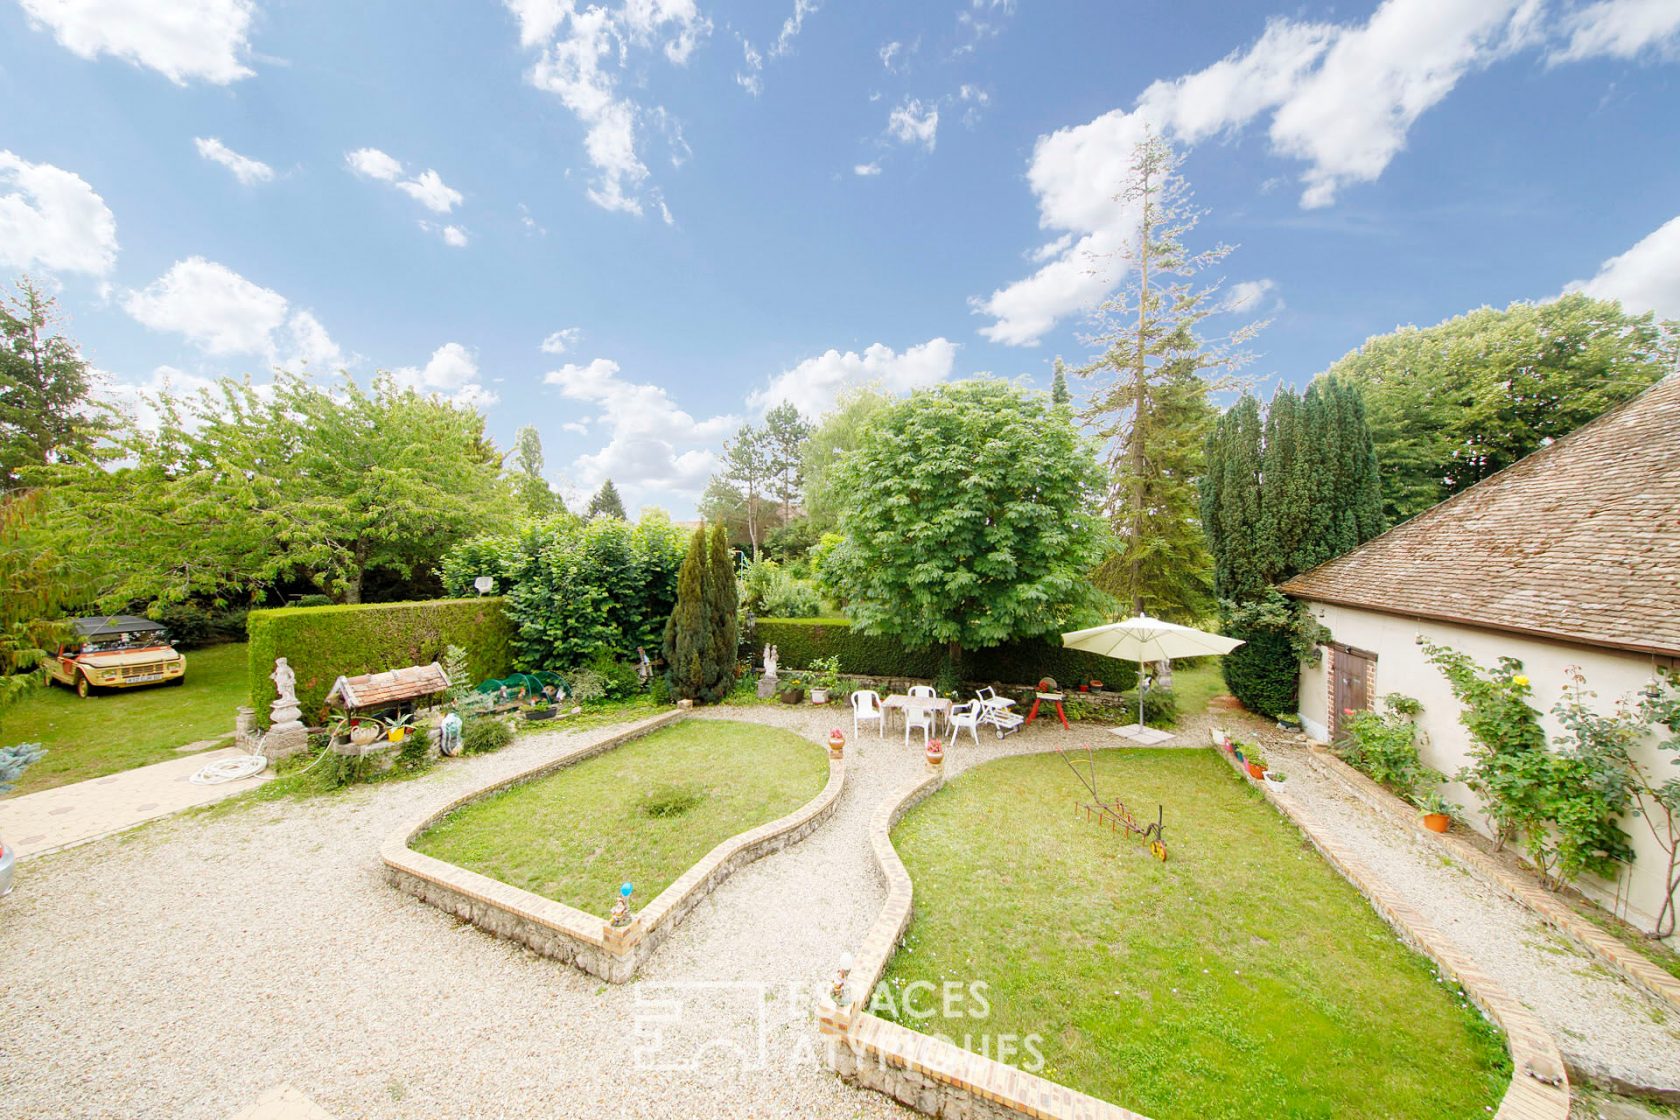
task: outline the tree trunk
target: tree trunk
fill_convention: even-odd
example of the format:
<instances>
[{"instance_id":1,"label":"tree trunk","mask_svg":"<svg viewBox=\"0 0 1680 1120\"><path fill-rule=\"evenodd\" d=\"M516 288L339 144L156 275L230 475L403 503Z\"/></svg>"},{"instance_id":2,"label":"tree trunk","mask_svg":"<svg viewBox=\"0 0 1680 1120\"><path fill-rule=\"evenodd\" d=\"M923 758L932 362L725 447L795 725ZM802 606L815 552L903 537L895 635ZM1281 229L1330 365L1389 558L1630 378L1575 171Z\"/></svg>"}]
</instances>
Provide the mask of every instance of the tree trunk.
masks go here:
<instances>
[{"instance_id":1,"label":"tree trunk","mask_svg":"<svg viewBox=\"0 0 1680 1120\"><path fill-rule=\"evenodd\" d=\"M353 550L353 558L354 566L350 577L346 585L344 600L346 604L360 604L362 600L362 592L365 573L367 552L366 546L358 541Z\"/></svg>"},{"instance_id":2,"label":"tree trunk","mask_svg":"<svg viewBox=\"0 0 1680 1120\"><path fill-rule=\"evenodd\" d=\"M1146 168L1143 183L1143 208L1140 236L1139 268L1140 278L1136 357L1133 373L1134 412L1130 450L1133 481L1131 500L1131 538L1128 553L1128 581L1132 594L1134 615L1142 615L1144 611L1142 580L1142 555L1138 546L1145 529L1146 467L1147 383L1147 354L1150 242L1152 219L1149 173Z\"/></svg>"}]
</instances>

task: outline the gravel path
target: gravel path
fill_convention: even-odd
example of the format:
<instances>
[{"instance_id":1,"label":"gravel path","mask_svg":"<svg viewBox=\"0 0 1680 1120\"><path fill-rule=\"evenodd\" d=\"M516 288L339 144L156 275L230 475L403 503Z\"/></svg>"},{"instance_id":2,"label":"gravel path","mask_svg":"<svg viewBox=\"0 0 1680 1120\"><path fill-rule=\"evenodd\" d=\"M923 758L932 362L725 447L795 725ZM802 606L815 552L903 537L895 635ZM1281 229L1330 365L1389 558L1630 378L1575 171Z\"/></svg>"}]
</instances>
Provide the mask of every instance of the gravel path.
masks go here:
<instances>
[{"instance_id":1,"label":"gravel path","mask_svg":"<svg viewBox=\"0 0 1680 1120\"><path fill-rule=\"evenodd\" d=\"M1585 1072L1593 1081L1680 1092L1680 1017L1574 946L1527 909L1486 886L1420 837L1376 814L1332 776L1318 769L1305 746L1287 736L1231 727L1240 738L1264 737L1266 758L1290 777L1279 796L1350 846L1365 865L1386 879L1435 925L1549 1026L1572 1070Z\"/></svg>"},{"instance_id":2,"label":"gravel path","mask_svg":"<svg viewBox=\"0 0 1680 1120\"><path fill-rule=\"evenodd\" d=\"M912 1116L879 1095L850 1088L823 1068L815 1051L814 1006L841 953L858 945L883 901L864 831L874 807L921 769L920 750L867 732L851 747L847 787L834 817L805 841L741 870L693 911L630 986L611 986L468 927L384 884L375 855L380 840L409 814L613 728L527 737L502 752L444 766L423 778L302 803L257 804L223 816L180 819L26 863L0 917L0 1118L143 1117L224 1118L279 1082L291 1082L341 1119L451 1116L874 1117ZM1600 1058L1673 1071L1680 1049L1627 986L1599 975L1525 916L1460 873L1434 865L1405 838L1376 827L1281 746L1273 748L1314 803L1357 836L1367 860L1417 883L1415 899L1557 1025L1562 1041L1586 1041ZM1024 735L964 741L947 753L953 772L998 756L1109 737L1037 724ZM748 719L788 728L820 742L845 712L776 706L706 711L698 717ZM678 1021L635 1032L668 1005L681 1004ZM1199 743L1208 720L1195 718L1178 742Z\"/></svg>"},{"instance_id":3,"label":"gravel path","mask_svg":"<svg viewBox=\"0 0 1680 1120\"><path fill-rule=\"evenodd\" d=\"M383 883L376 855L379 841L408 815L503 774L524 770L577 738L564 732L523 738L504 751L441 767L423 778L300 803L260 803L223 816L177 819L25 864L0 922L0 1118L225 1117L279 1082L291 1082L339 1118L585 1115L683 1117L877 1117L910 1115L880 1095L850 1088L822 1067L815 1052L814 1007L842 952L857 946L883 901L864 833L872 808L922 766L919 750L865 733L836 815L804 842L741 870L695 910L631 985L611 986L462 924ZM787 727L821 742L843 715L834 709L761 707L706 712L701 718L744 718ZM634 1025L672 997L683 1000L682 1020L639 1061ZM955 767L1000 753L994 737L953 749ZM1000 747L1041 749L1066 732L1035 727ZM692 1069L648 1069L647 1063L685 1064L707 1038L719 1043ZM753 986L672 990L665 983L743 981ZM599 739L613 728L577 733Z\"/></svg>"}]
</instances>

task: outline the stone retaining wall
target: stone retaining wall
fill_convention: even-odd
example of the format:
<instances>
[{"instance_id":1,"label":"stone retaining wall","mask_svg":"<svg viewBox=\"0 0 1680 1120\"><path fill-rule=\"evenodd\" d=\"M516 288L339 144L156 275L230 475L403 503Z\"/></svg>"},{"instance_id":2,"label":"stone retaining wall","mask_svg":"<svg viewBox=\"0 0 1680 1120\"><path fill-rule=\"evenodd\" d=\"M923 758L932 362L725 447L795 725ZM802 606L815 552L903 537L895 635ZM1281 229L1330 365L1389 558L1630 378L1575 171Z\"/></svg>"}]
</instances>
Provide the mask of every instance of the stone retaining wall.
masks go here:
<instances>
[{"instance_id":1,"label":"stone retaining wall","mask_svg":"<svg viewBox=\"0 0 1680 1120\"><path fill-rule=\"evenodd\" d=\"M882 805L871 819L869 835L889 898L857 954L841 1000L824 1000L817 1017L829 1065L846 1080L881 1092L930 1116L981 1120L1012 1120L1024 1116L1047 1120L1147 1120L1136 1113L870 1014L865 1007L912 915L912 884L890 840L891 829L907 811L941 786L942 774L918 780ZM1415 910L1332 839L1319 835L1260 782L1259 786L1275 808L1304 832L1332 866L1355 886L1406 942L1433 959L1506 1032L1515 1072L1495 1120L1568 1120L1570 1098L1567 1077L1558 1047L1540 1020L1480 971Z\"/></svg>"},{"instance_id":2,"label":"stone retaining wall","mask_svg":"<svg viewBox=\"0 0 1680 1120\"><path fill-rule=\"evenodd\" d=\"M804 838L833 813L844 784L845 762L830 758L828 782L818 796L792 813L721 842L640 911L628 927L615 928L599 917L410 849L411 841L450 811L495 792L554 773L686 717L686 712L674 711L645 720L616 735L572 749L512 777L500 779L411 818L388 836L379 849L389 883L491 933L512 940L613 983L625 983L698 902L740 867Z\"/></svg>"}]
</instances>

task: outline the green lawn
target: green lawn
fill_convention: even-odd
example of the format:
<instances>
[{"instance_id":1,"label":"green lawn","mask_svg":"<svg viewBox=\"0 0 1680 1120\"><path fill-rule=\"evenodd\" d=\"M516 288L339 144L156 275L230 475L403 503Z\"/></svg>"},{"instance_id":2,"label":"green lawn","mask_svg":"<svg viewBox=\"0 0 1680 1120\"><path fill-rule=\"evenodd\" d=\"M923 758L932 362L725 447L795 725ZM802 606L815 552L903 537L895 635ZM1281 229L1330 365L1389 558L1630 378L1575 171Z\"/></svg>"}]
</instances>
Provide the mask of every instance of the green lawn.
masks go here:
<instances>
[{"instance_id":1,"label":"green lawn","mask_svg":"<svg viewBox=\"0 0 1680 1120\"><path fill-rule=\"evenodd\" d=\"M792 733L753 724L722 721L686 720L571 767L461 807L416 840L417 850L605 918L623 881L635 883L635 905L644 906L720 841L789 813L817 795L828 780L825 749Z\"/></svg>"},{"instance_id":2,"label":"green lawn","mask_svg":"<svg viewBox=\"0 0 1680 1120\"><path fill-rule=\"evenodd\" d=\"M1200 663L1189 669L1173 671L1173 686L1181 718L1203 714L1211 699L1228 691L1221 673L1221 659L1217 657L1206 657Z\"/></svg>"},{"instance_id":3,"label":"green lawn","mask_svg":"<svg viewBox=\"0 0 1680 1120\"><path fill-rule=\"evenodd\" d=\"M1169 862L1159 863L1137 842L1073 815L1084 789L1061 759L1043 755L994 761L964 775L907 815L892 835L914 882L915 910L907 944L889 964L890 992L916 980L986 982L991 1013L984 1020L899 1020L981 1050L981 1037L1040 1035L1043 1076L1155 1118L1421 1117L1462 1120L1497 1104L1509 1080L1509 1063L1499 1034L1432 972L1262 798L1210 751L1129 749L1097 753L1098 788L1105 798L1120 797L1149 819L1164 804Z\"/></svg>"},{"instance_id":4,"label":"green lawn","mask_svg":"<svg viewBox=\"0 0 1680 1120\"><path fill-rule=\"evenodd\" d=\"M0 728L0 743L41 742L49 753L27 770L13 795L33 792L178 757L175 748L196 741L233 736L236 709L247 697L246 644L236 643L187 652L186 682L178 687L152 687L97 693L85 700L57 684L31 693L7 712Z\"/></svg>"}]
</instances>

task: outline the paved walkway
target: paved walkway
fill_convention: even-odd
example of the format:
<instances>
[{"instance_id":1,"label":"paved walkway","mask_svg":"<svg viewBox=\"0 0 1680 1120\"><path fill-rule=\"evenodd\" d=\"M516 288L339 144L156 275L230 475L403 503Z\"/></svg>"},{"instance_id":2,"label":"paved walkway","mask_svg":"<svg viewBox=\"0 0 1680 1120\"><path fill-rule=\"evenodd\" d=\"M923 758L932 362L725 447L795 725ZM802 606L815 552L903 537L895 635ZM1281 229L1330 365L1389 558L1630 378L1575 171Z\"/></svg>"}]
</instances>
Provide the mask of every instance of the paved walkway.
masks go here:
<instances>
[{"instance_id":1,"label":"paved walkway","mask_svg":"<svg viewBox=\"0 0 1680 1120\"><path fill-rule=\"evenodd\" d=\"M258 785L274 776L268 770L254 778L211 786L192 784L190 776L209 763L242 756L244 752L233 747L145 766L100 778L0 800L0 834L22 859L81 844L190 807L214 802Z\"/></svg>"}]
</instances>

